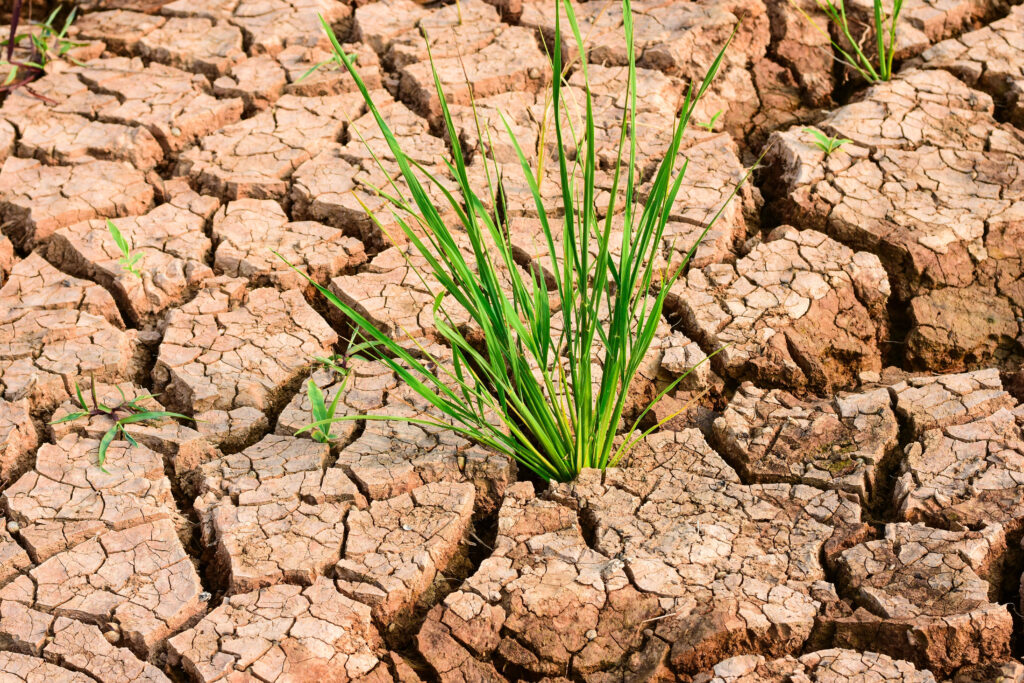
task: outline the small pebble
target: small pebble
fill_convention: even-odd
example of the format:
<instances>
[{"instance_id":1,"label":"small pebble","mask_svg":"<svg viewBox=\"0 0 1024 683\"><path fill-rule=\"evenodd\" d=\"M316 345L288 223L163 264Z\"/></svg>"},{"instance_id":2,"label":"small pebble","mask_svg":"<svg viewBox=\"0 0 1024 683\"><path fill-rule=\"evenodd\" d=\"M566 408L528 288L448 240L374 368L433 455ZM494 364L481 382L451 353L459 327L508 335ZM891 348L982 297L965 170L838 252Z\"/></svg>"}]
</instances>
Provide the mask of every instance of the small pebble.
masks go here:
<instances>
[{"instance_id":1,"label":"small pebble","mask_svg":"<svg viewBox=\"0 0 1024 683\"><path fill-rule=\"evenodd\" d=\"M20 526L16 521L12 520L7 522L6 528L9 533L14 534L18 532L20 528Z\"/></svg>"},{"instance_id":2,"label":"small pebble","mask_svg":"<svg viewBox=\"0 0 1024 683\"><path fill-rule=\"evenodd\" d=\"M211 593L206 591L204 591L199 594L199 599L202 603L203 602L209 601L212 597Z\"/></svg>"},{"instance_id":3,"label":"small pebble","mask_svg":"<svg viewBox=\"0 0 1024 683\"><path fill-rule=\"evenodd\" d=\"M598 634L596 630L592 629L587 631L585 635L588 640L593 640L596 638Z\"/></svg>"},{"instance_id":4,"label":"small pebble","mask_svg":"<svg viewBox=\"0 0 1024 683\"><path fill-rule=\"evenodd\" d=\"M528 74L531 79L538 79L541 77L541 73L540 69L536 67L529 68Z\"/></svg>"},{"instance_id":5,"label":"small pebble","mask_svg":"<svg viewBox=\"0 0 1024 683\"><path fill-rule=\"evenodd\" d=\"M402 527L403 530L407 531L411 531L412 529L412 527L411 526L407 524L403 524Z\"/></svg>"}]
</instances>

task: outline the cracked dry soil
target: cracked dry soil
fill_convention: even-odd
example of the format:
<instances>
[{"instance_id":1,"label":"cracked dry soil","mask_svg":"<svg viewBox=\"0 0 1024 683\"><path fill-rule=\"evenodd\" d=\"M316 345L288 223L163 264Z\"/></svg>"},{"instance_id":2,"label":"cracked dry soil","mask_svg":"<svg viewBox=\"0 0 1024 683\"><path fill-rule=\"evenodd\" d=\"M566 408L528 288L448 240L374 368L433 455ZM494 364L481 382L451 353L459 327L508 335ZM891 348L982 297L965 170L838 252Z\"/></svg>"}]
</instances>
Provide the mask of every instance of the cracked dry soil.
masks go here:
<instances>
[{"instance_id":1,"label":"cracked dry soil","mask_svg":"<svg viewBox=\"0 0 1024 683\"><path fill-rule=\"evenodd\" d=\"M1024 8L999 0L906 0L899 30L899 70L893 81L869 86L848 81L802 13L825 20L811 0L636 0L638 192L643 201L686 89L742 20L718 77L679 153L689 164L665 231L661 262L678 262L767 142L765 164L721 215L675 288L634 392L637 405L726 343L730 345L675 388L655 412L660 419L696 398L691 408L645 438L620 467L548 487L507 460L444 429L401 422L340 422L327 445L294 433L310 420L309 380L345 415L428 416L431 409L379 362L351 361L347 381L312 360L342 350L351 330L271 249L352 305L394 339L450 360L430 314L429 285L413 275L395 229L375 191L401 175L350 77L331 67L301 76L330 53L316 14L333 24L408 154L451 187L444 159L460 144L481 187L480 138L501 167L516 266L552 281L534 203L499 118L504 111L532 162L553 163L554 120L544 112L555 18L550 0L209 0L80 0L72 61L55 62L43 78L0 101L0 680L31 681L552 683L1024 682L1024 329ZM626 61L620 8L595 0L577 5L594 95L599 204L610 198ZM142 403L195 417L134 425L135 448L115 440L101 470L94 457L110 416L50 424L75 410L73 385L91 382L105 403L157 393ZM105 224L109 217L131 241L142 277L124 271ZM456 140L441 125L425 40L449 95ZM852 141L826 157L803 130L808 124ZM567 120L582 115L583 82L577 68L566 79ZM549 173L540 187L546 210L560 212L558 187ZM871 2L848 3L857 31L868 25Z\"/></svg>"}]
</instances>

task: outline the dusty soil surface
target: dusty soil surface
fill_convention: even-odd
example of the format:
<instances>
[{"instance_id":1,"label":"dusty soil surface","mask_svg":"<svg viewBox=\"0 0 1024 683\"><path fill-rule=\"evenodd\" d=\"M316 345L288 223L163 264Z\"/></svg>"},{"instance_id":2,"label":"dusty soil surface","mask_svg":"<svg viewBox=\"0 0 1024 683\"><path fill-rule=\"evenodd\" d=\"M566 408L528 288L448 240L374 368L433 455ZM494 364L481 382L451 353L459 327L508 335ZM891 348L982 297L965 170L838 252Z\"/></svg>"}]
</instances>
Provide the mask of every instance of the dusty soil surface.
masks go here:
<instances>
[{"instance_id":1,"label":"dusty soil surface","mask_svg":"<svg viewBox=\"0 0 1024 683\"><path fill-rule=\"evenodd\" d=\"M41 79L0 99L0 674L3 681L297 682L590 683L677 681L709 683L1024 681L1024 256L1024 8L999 0L906 0L899 28L898 75L870 87L847 74L808 19L826 21L812 0L636 0L638 195L643 202L687 92L741 19L732 47L678 153L689 164L667 222L658 266L677 264L766 147L765 159L712 227L671 296L630 402L633 407L693 367L646 424L688 408L645 438L619 467L549 487L497 454L437 426L359 416L436 417L384 364L347 358L345 376L314 361L346 349L352 329L293 267L353 306L398 342L450 359L430 312L437 283L415 276L421 259L404 240L379 191L408 189L351 76L331 65L302 77L331 53L316 14L333 26L408 155L452 189L445 161L458 144L483 196L487 184L478 144L496 159L505 182L504 211L518 268L554 282L533 199L501 120L504 113L529 160L548 169L539 187L550 216L561 212L548 62L556 21L552 0L81 0L72 60L55 63ZM594 101L600 215L611 196L627 60L618 4L592 1L577 5ZM129 399L196 418L148 420L113 441L100 468L96 453L114 418L101 413L53 425L76 410L76 382L109 407ZM311 420L310 381L338 406L329 444L297 432ZM586 91L578 63L566 73L564 122L579 127ZM871 2L847 2L855 30L870 42ZM430 57L447 91L455 133L442 127ZM106 226L112 220L140 257L130 273ZM815 146L806 126L851 140L829 156Z\"/></svg>"}]
</instances>

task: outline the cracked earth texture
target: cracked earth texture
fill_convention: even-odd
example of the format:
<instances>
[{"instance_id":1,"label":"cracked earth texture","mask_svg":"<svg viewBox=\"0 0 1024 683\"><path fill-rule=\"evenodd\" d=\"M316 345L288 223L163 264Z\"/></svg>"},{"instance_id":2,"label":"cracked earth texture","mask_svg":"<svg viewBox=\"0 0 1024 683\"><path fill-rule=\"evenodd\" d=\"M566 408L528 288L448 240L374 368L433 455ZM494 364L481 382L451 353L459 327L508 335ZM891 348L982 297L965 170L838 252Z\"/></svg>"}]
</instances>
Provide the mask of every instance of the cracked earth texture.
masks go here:
<instances>
[{"instance_id":1,"label":"cracked earth texture","mask_svg":"<svg viewBox=\"0 0 1024 683\"><path fill-rule=\"evenodd\" d=\"M196 683L231 682L840 683L1024 682L1024 367L1024 7L1002 0L905 0L898 31L896 76L890 83L861 84L834 61L828 39L807 22L827 20L813 0L634 0L637 59L637 198L644 203L686 94L740 21L726 59L683 140L675 166L687 165L657 256L659 269L676 266L705 229L708 234L674 288L630 399L631 412L689 370L640 428L662 421L614 468L555 485L537 481L512 461L437 425L363 418L444 419L382 363L344 355L353 330L302 275L333 292L410 350L452 365L431 311L438 284L409 268L423 265L380 194L410 190L351 77L332 63L306 73L332 55L317 14L332 25L407 154L451 191L457 187L445 162L458 145L486 208L506 216L516 267L555 285L536 208L502 119L504 114L531 164L543 164L542 203L551 217L561 215L549 61L556 19L552 0L79 0L73 51L30 86L0 95L0 679L8 681ZM619 5L593 1L576 5L593 96L598 217L605 218L613 186L627 59ZM74 386L107 407L126 401L190 416L134 423L97 459L100 441L123 412L57 422L79 409ZM565 75L563 123L580 130L587 91L576 62ZM311 420L310 381L336 406L329 441L302 430ZM847 2L855 34L872 42L870 1ZM807 125L852 140L827 157L813 143ZM106 226L110 218L138 257L130 273ZM430 58L445 88L455 130L443 127ZM501 197L489 196L481 147L506 183ZM625 215L621 183L610 225L618 243ZM439 189L427 189L445 220L457 221ZM754 164L758 166L715 221L715 214ZM472 338L472 321L452 305L450 313Z\"/></svg>"}]
</instances>

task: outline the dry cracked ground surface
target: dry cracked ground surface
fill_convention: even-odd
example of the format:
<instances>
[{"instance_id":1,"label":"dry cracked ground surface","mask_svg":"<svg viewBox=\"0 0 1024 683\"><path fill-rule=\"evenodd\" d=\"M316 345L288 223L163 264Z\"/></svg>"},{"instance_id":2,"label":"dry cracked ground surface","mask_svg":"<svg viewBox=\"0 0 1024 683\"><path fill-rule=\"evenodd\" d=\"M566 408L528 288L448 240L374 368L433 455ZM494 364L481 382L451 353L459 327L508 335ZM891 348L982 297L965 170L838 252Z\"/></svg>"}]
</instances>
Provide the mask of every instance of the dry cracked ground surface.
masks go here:
<instances>
[{"instance_id":1,"label":"dry cracked ground surface","mask_svg":"<svg viewBox=\"0 0 1024 683\"><path fill-rule=\"evenodd\" d=\"M449 359L431 313L437 282L415 276L418 260L379 193L409 191L352 78L332 65L303 76L332 53L316 14L332 25L409 157L453 189L446 163L456 145L467 154L472 181L487 183L479 146L499 164L505 185L500 201L517 267L555 285L535 204L501 120L504 114L531 163L555 167L554 117L546 98L556 19L550 0L212 0L81 0L71 57L0 100L0 675L3 681L314 682L571 683L1024 682L1024 256L1024 8L999 0L905 0L896 77L869 87L846 74L808 19L825 20L812 0L636 0L638 198L645 200L687 89L741 21L722 67L678 153L688 168L668 217L658 265L677 264L707 227L707 234L671 295L636 391L637 403L692 369L654 412L665 420L618 467L552 486L534 480L506 458L434 425L360 417L436 418L429 407L380 362L346 358L343 375L314 361L345 350L351 331L304 276L346 301L399 343ZM577 5L593 95L599 214L611 199L627 56L616 2ZM76 383L109 407L125 400L193 417L139 422L96 459L113 417L99 413L73 420ZM343 417L326 444L309 436L312 382ZM576 64L566 73L564 124L580 125L586 89ZM857 35L870 40L871 2L847 3ZM554 217L562 210L554 173L539 184L543 208ZM806 126L851 140L829 156L815 146ZM109 218L139 257L130 273L107 228ZM455 127L446 130L430 72L433 57ZM767 145L763 162L712 225L712 218ZM455 309L451 316L472 335L471 320ZM609 223L621 235L621 208Z\"/></svg>"}]
</instances>

